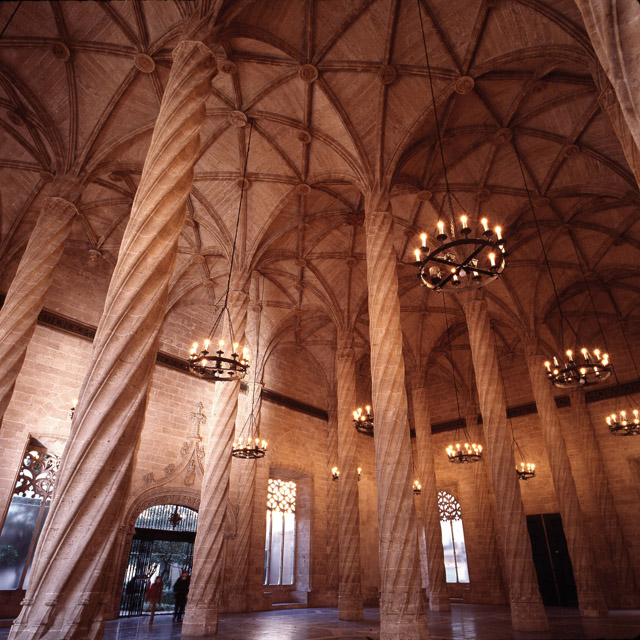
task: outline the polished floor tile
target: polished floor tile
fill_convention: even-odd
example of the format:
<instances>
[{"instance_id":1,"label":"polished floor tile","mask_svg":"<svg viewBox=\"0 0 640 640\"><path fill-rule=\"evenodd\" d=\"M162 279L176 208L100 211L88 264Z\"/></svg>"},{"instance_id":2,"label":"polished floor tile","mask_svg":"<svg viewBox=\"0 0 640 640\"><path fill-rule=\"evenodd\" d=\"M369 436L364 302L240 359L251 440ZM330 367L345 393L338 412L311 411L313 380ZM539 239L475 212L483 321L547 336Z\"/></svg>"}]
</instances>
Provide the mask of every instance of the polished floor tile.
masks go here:
<instances>
[{"instance_id":1,"label":"polished floor tile","mask_svg":"<svg viewBox=\"0 0 640 640\"><path fill-rule=\"evenodd\" d=\"M432 640L592 640L596 639L619 640L640 640L640 611L613 611L605 618L580 618L576 609L547 608L551 628L549 633L534 633L514 632L511 628L509 608L500 606L455 604L451 613L429 613L429 629ZM336 608L322 609L306 609L222 615L216 640L379 640L379 618L377 609L366 609L364 622L338 622ZM105 631L105 640L177 640L181 638L180 625L172 622L171 615L157 615L153 627L149 628L147 616L109 621ZM0 629L0 639L8 637L8 629Z\"/></svg>"}]
</instances>

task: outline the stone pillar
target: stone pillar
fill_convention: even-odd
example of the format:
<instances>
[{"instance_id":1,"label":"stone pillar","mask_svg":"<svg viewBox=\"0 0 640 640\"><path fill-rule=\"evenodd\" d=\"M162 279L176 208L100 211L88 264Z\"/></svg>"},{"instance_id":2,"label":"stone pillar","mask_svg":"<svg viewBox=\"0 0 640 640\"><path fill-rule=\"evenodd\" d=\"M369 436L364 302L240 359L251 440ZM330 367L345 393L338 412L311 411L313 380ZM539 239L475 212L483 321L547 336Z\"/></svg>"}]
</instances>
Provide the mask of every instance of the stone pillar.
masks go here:
<instances>
[{"instance_id":1,"label":"stone pillar","mask_svg":"<svg viewBox=\"0 0 640 640\"><path fill-rule=\"evenodd\" d=\"M72 225L72 220L77 211L76 207L70 202L60 197L47 197L44 201L41 211L6 297L0 313L0 426L12 395L16 380L19 374L40 312L56 266L61 256Z\"/></svg>"},{"instance_id":2,"label":"stone pillar","mask_svg":"<svg viewBox=\"0 0 640 640\"><path fill-rule=\"evenodd\" d=\"M327 540L326 587L327 596L337 604L340 577L339 566L339 542L338 525L339 519L338 496L338 482L331 481L330 469L338 464L338 423L337 412L336 408L329 408L328 413L327 438L327 493L326 497L327 511Z\"/></svg>"},{"instance_id":3,"label":"stone pillar","mask_svg":"<svg viewBox=\"0 0 640 640\"><path fill-rule=\"evenodd\" d=\"M403 339L401 326L392 215L367 198L365 221L369 320L370 333L373 404L375 415L374 437L380 545L381 599L380 610L381 640L423 640L429 637L420 585L419 555L412 489L413 473L403 354Z\"/></svg>"},{"instance_id":4,"label":"stone pillar","mask_svg":"<svg viewBox=\"0 0 640 640\"><path fill-rule=\"evenodd\" d=\"M628 551L630 546L626 541L621 527L599 444L585 401L584 389L577 389L570 393L574 429L579 434L581 443L580 454L580 462L583 466L590 481L590 489L598 510L600 528L607 542L613 567L613 574L618 593L610 595L617 596L615 606L625 608L639 608L638 591L635 584L633 569Z\"/></svg>"},{"instance_id":5,"label":"stone pillar","mask_svg":"<svg viewBox=\"0 0 640 640\"><path fill-rule=\"evenodd\" d=\"M507 577L513 629L520 631L540 631L548 629L548 622L541 599L532 554L512 445L513 437L507 424L506 406L494 337L485 300L475 295L464 301L464 307L483 423L490 463L493 488L496 497L497 519L501 534L503 556Z\"/></svg>"},{"instance_id":6,"label":"stone pillar","mask_svg":"<svg viewBox=\"0 0 640 640\"><path fill-rule=\"evenodd\" d=\"M599 102L602 109L608 116L615 133L621 145L624 155L640 188L640 149L632 136L613 88L600 64L594 60L591 65L591 71L594 81L599 92Z\"/></svg>"},{"instance_id":7,"label":"stone pillar","mask_svg":"<svg viewBox=\"0 0 640 640\"><path fill-rule=\"evenodd\" d=\"M640 148L640 40L638 36L640 29L640 7L637 2L629 2L625 0L576 0L576 4L582 16L586 30L596 55L613 87L625 121L637 148Z\"/></svg>"},{"instance_id":8,"label":"stone pillar","mask_svg":"<svg viewBox=\"0 0 640 640\"><path fill-rule=\"evenodd\" d=\"M225 539L226 512L229 499L229 482L232 456L231 450L234 437L240 381L217 381L215 385L213 417L206 447L205 468L202 485L200 507L198 515L198 532L195 540L191 583L181 635L186 638L206 637L217 633L220 603L222 598L226 548ZM236 289L229 293L229 309L236 339L242 345L244 341L248 297L243 291Z\"/></svg>"},{"instance_id":9,"label":"stone pillar","mask_svg":"<svg viewBox=\"0 0 640 640\"><path fill-rule=\"evenodd\" d=\"M104 594L108 565L126 497L145 410L149 382L154 368L158 337L166 309L169 283L177 254L177 242L185 219L185 204L192 184L193 168L199 156L200 144L199 133L205 119L205 104L216 67L212 52L200 42L182 41L174 50L171 70L127 227L123 238L80 395L48 519L38 545L23 608L12 629L11 640L102 638L104 608L111 599Z\"/></svg>"},{"instance_id":10,"label":"stone pillar","mask_svg":"<svg viewBox=\"0 0 640 640\"><path fill-rule=\"evenodd\" d=\"M230 483L232 488L233 502L237 509L237 528L233 546L233 561L228 607L229 611L247 611L247 580L249 572L249 563L256 477L256 460L232 458ZM239 396L234 439L241 437L247 439L249 426L248 421L253 411L253 424L258 430L260 422L262 381L258 336L261 308L261 275L257 272L252 272L245 336L245 345L249 350L253 364L247 375L246 384L246 394Z\"/></svg>"},{"instance_id":11,"label":"stone pillar","mask_svg":"<svg viewBox=\"0 0 640 640\"><path fill-rule=\"evenodd\" d=\"M538 413L540 426L547 450L552 478L558 502L577 589L580 613L584 616L598 616L607 614L606 604L596 576L591 545L587 534L575 484L571 471L566 445L561 430L551 384L548 379L544 365L545 359L542 355L533 355L531 348L526 359Z\"/></svg>"},{"instance_id":12,"label":"stone pillar","mask_svg":"<svg viewBox=\"0 0 640 640\"><path fill-rule=\"evenodd\" d=\"M430 417L427 389L423 386L415 384L411 387L419 480L422 486L421 500L416 502L422 507L422 518L424 525L426 544L426 555L428 571L428 585L427 589L430 611L450 611L451 608L446 583L442 537L437 496L437 489L434 458L435 453L433 447L431 436Z\"/></svg>"},{"instance_id":13,"label":"stone pillar","mask_svg":"<svg viewBox=\"0 0 640 640\"><path fill-rule=\"evenodd\" d=\"M351 346L351 338L340 338L335 363L336 368L338 435L338 454L340 477L338 482L339 518L338 524L339 536L339 588L338 617L342 620L362 620L364 616L361 581L359 512L357 474L357 432L353 423L353 411L356 407L356 370L355 355Z\"/></svg>"}]
</instances>

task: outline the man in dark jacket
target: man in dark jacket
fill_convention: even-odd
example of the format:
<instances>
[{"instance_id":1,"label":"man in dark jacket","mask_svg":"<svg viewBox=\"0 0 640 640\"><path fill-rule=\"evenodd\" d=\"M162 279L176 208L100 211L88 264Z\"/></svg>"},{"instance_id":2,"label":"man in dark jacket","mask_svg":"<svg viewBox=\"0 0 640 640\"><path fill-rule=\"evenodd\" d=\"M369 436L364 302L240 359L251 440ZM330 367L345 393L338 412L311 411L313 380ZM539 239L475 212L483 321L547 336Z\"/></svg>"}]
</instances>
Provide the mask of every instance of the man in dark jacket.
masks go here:
<instances>
[{"instance_id":1,"label":"man in dark jacket","mask_svg":"<svg viewBox=\"0 0 640 640\"><path fill-rule=\"evenodd\" d=\"M173 620L176 621L181 622L184 614L190 582L190 577L187 571L183 571L180 578L174 583L173 588L175 599L175 604Z\"/></svg>"}]
</instances>

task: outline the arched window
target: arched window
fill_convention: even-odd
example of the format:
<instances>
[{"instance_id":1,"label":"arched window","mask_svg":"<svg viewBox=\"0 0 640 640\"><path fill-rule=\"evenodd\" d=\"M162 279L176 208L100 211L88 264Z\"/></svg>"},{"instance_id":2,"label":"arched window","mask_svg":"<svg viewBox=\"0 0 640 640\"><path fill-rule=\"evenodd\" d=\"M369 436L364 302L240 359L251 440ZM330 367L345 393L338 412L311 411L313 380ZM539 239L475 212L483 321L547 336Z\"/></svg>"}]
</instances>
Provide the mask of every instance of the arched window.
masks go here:
<instances>
[{"instance_id":1,"label":"arched window","mask_svg":"<svg viewBox=\"0 0 640 640\"><path fill-rule=\"evenodd\" d=\"M13 492L11 503L0 536L0 590L9 590L26 589L35 548L48 513L56 476L60 463L60 458L51 452L37 440L32 438L27 447Z\"/></svg>"},{"instance_id":2,"label":"arched window","mask_svg":"<svg viewBox=\"0 0 640 640\"><path fill-rule=\"evenodd\" d=\"M454 496L444 491L438 491L438 503L442 535L446 576L446 583L469 583L469 576L460 505Z\"/></svg>"},{"instance_id":3,"label":"arched window","mask_svg":"<svg viewBox=\"0 0 640 640\"><path fill-rule=\"evenodd\" d=\"M296 510L296 483L292 481L286 481L270 478L268 487L266 535L263 585L293 585L295 576Z\"/></svg>"}]
</instances>

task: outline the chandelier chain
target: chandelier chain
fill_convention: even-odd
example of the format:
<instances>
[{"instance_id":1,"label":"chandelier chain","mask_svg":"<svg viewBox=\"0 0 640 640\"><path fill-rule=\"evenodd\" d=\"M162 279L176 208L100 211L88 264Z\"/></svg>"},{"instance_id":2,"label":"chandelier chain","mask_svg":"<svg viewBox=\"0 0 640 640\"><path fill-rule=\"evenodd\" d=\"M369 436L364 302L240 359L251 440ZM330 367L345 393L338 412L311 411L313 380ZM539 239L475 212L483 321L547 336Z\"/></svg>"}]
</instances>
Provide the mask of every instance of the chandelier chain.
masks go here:
<instances>
[{"instance_id":1,"label":"chandelier chain","mask_svg":"<svg viewBox=\"0 0 640 640\"><path fill-rule=\"evenodd\" d=\"M516 140L514 135L512 141L513 146L529 203L534 220L545 262L554 293L561 319L560 328L560 332L561 348L564 349L564 323L566 322L577 340L578 338L577 334L570 321L565 318L560 301L554 277L553 276L549 260L543 240L539 224L526 178Z\"/></svg>"},{"instance_id":2,"label":"chandelier chain","mask_svg":"<svg viewBox=\"0 0 640 640\"><path fill-rule=\"evenodd\" d=\"M459 420L461 418L459 401L455 371L453 360L451 340L450 331L448 320L446 305L446 296L443 296L443 303L445 318L449 351L450 361L453 379L458 416Z\"/></svg>"}]
</instances>

